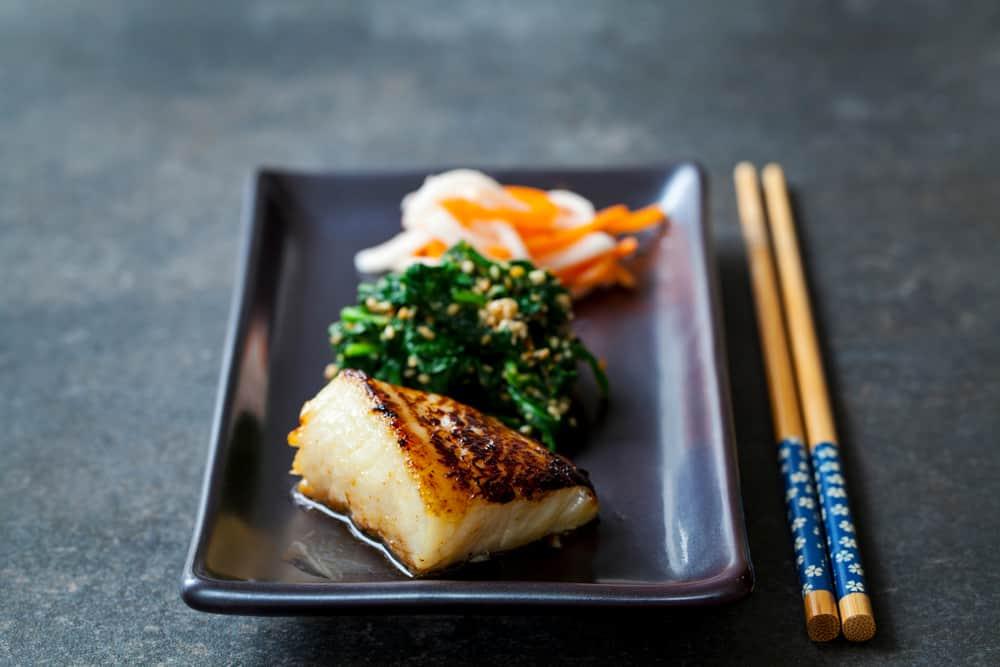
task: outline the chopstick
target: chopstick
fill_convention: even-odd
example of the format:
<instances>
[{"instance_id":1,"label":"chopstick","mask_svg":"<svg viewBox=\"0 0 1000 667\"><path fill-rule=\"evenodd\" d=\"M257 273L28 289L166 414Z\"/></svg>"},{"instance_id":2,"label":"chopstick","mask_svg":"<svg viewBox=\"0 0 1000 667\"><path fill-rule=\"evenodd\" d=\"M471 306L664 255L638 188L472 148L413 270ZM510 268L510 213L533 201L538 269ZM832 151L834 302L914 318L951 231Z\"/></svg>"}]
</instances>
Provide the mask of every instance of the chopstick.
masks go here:
<instances>
[{"instance_id":1,"label":"chopstick","mask_svg":"<svg viewBox=\"0 0 1000 667\"><path fill-rule=\"evenodd\" d=\"M788 521L793 538L796 561L802 592L807 633L811 640L819 642L832 640L840 634L840 623L818 509L819 505L806 448L804 431L782 315L778 286L765 224L757 173L753 166L745 162L735 167L734 176L741 225L746 245L771 403L772 414L786 499Z\"/></svg>"},{"instance_id":2,"label":"chopstick","mask_svg":"<svg viewBox=\"0 0 1000 667\"><path fill-rule=\"evenodd\" d=\"M875 635L876 627L857 544L857 535L848 500L829 398L784 175L780 165L770 163L761 171L789 336L816 482L820 496L844 636L850 641L867 641Z\"/></svg>"}]
</instances>

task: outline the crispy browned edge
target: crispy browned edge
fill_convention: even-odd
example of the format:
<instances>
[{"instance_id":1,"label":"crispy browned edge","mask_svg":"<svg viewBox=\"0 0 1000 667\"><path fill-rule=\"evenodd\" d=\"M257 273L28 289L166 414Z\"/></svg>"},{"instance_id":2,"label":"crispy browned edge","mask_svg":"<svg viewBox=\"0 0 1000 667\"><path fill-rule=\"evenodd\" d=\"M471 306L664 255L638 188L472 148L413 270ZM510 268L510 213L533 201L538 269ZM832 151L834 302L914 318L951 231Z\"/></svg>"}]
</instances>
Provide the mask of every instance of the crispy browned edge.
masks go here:
<instances>
[{"instance_id":1,"label":"crispy browned edge","mask_svg":"<svg viewBox=\"0 0 1000 667\"><path fill-rule=\"evenodd\" d=\"M418 482L421 496L429 511L440 516L462 515L476 498L493 503L506 503L518 499L534 500L554 491L583 485L596 497L588 475L563 456L550 452L540 444L473 408L446 397L381 382L358 370L345 369L339 377L364 389L372 403L371 411L384 419L400 448L404 450L406 463ZM297 445L297 429L289 434L289 444Z\"/></svg>"}]
</instances>

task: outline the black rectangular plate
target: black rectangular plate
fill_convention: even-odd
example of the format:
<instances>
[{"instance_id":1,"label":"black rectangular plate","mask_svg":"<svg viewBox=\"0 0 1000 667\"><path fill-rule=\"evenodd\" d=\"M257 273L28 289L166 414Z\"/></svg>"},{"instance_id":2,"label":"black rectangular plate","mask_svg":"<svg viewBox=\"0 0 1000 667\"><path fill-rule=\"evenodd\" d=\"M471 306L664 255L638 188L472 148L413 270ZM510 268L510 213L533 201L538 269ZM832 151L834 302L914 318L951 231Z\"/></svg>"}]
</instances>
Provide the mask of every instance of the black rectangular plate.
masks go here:
<instances>
[{"instance_id":1,"label":"black rectangular plate","mask_svg":"<svg viewBox=\"0 0 1000 667\"><path fill-rule=\"evenodd\" d=\"M716 305L715 272L706 218L704 176L696 166L685 163L661 168L601 170L491 170L501 182L577 190L600 207L620 202L636 207L660 201L671 218L669 233L651 239L643 256L640 288L594 295L577 305L576 333L606 362L613 393L610 405L565 452L591 474L601 503L600 520L563 540L562 548L538 545L450 571L435 578L410 579L393 567L378 551L354 538L346 526L315 510L309 512L291 501L289 468L293 452L285 443L302 403L318 391L329 355L326 328L343 306L353 302L358 281L352 255L398 232L400 197L419 187L426 172L306 174L264 170L250 184L245 213L245 240L224 363L202 505L182 582L182 596L191 607L207 611L256 614L296 614L384 608L422 610L488 606L654 606L717 603L736 599L750 592L752 577L740 499L723 350Z\"/></svg>"}]
</instances>

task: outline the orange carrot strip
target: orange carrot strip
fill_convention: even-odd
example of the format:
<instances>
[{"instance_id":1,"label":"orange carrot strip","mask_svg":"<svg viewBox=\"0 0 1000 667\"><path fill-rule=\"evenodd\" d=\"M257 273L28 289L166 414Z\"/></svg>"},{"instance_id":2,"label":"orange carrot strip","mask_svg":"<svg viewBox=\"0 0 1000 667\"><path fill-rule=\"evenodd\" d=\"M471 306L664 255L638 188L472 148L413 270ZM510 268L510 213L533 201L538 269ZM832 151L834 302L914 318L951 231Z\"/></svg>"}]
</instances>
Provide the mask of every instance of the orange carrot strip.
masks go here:
<instances>
[{"instance_id":1,"label":"orange carrot strip","mask_svg":"<svg viewBox=\"0 0 1000 667\"><path fill-rule=\"evenodd\" d=\"M507 260L512 257L512 253L506 246L499 244L493 244L486 247L485 250L486 254L495 259L500 260Z\"/></svg>"},{"instance_id":2,"label":"orange carrot strip","mask_svg":"<svg viewBox=\"0 0 1000 667\"><path fill-rule=\"evenodd\" d=\"M607 254L601 254L578 263L564 268L556 272L556 275L564 285L570 285L583 273L596 264L606 258Z\"/></svg>"},{"instance_id":3,"label":"orange carrot strip","mask_svg":"<svg viewBox=\"0 0 1000 667\"><path fill-rule=\"evenodd\" d=\"M640 209L621 219L613 222L608 225L606 229L610 233L615 234L636 232L647 228L657 224L664 220L665 216L662 210L656 205L652 205L641 209Z\"/></svg>"},{"instance_id":4,"label":"orange carrot strip","mask_svg":"<svg viewBox=\"0 0 1000 667\"><path fill-rule=\"evenodd\" d=\"M616 269L617 265L616 260L613 256L609 256L598 262L576 277L572 284L572 288L575 290L585 291L599 285L607 284L613 281L616 275Z\"/></svg>"},{"instance_id":5,"label":"orange carrot strip","mask_svg":"<svg viewBox=\"0 0 1000 667\"><path fill-rule=\"evenodd\" d=\"M633 237L625 237L614 248L602 254L575 265L563 269L556 274L562 283L567 286L580 285L588 289L592 284L594 274L599 274L603 276L598 282L616 282L627 287L634 287L636 283L635 276L618 262L619 258L629 255L637 249L638 241ZM597 269L598 264L609 273L604 276L601 269ZM607 268L613 264L613 268Z\"/></svg>"},{"instance_id":6,"label":"orange carrot strip","mask_svg":"<svg viewBox=\"0 0 1000 667\"><path fill-rule=\"evenodd\" d=\"M636 286L636 279L632 272L618 264L616 267L616 279L619 284L625 287L632 288Z\"/></svg>"},{"instance_id":7,"label":"orange carrot strip","mask_svg":"<svg viewBox=\"0 0 1000 667\"><path fill-rule=\"evenodd\" d=\"M562 269L555 274L565 283L570 284L577 281L582 276L590 271L596 266L615 260L613 249L605 252L578 263Z\"/></svg>"},{"instance_id":8,"label":"orange carrot strip","mask_svg":"<svg viewBox=\"0 0 1000 667\"><path fill-rule=\"evenodd\" d=\"M494 217L501 218L509 222L520 232L546 232L552 229L554 218L553 216L532 211L522 211L506 208L493 209Z\"/></svg>"},{"instance_id":9,"label":"orange carrot strip","mask_svg":"<svg viewBox=\"0 0 1000 667\"><path fill-rule=\"evenodd\" d=\"M468 227L477 220L493 217L488 214L488 210L476 203L463 198L446 198L439 202L450 214L464 226Z\"/></svg>"},{"instance_id":10,"label":"orange carrot strip","mask_svg":"<svg viewBox=\"0 0 1000 667\"><path fill-rule=\"evenodd\" d=\"M571 228L557 231L547 236L543 235L525 237L525 244L530 254L537 256L549 254L570 246L588 234L599 229L600 225L596 220Z\"/></svg>"},{"instance_id":11,"label":"orange carrot strip","mask_svg":"<svg viewBox=\"0 0 1000 667\"><path fill-rule=\"evenodd\" d=\"M629 209L624 205L618 204L602 209L596 213L594 220L599 221L602 227L609 225L629 215Z\"/></svg>"},{"instance_id":12,"label":"orange carrot strip","mask_svg":"<svg viewBox=\"0 0 1000 667\"><path fill-rule=\"evenodd\" d=\"M504 207L494 208L484 207L477 203L464 198L456 197L442 199L439 203L457 220L464 226L468 227L478 220L485 220L498 219L505 220L519 228L542 229L550 229L553 217L540 214L531 210L522 211Z\"/></svg>"},{"instance_id":13,"label":"orange carrot strip","mask_svg":"<svg viewBox=\"0 0 1000 667\"><path fill-rule=\"evenodd\" d=\"M551 201L545 191L535 188L523 186L505 186L504 190L510 195L528 206L531 211L547 218L554 218L559 212L558 206Z\"/></svg>"},{"instance_id":14,"label":"orange carrot strip","mask_svg":"<svg viewBox=\"0 0 1000 667\"><path fill-rule=\"evenodd\" d=\"M416 251L415 255L418 256L436 258L442 256L447 249L447 245L443 242L437 239L433 239Z\"/></svg>"},{"instance_id":15,"label":"orange carrot strip","mask_svg":"<svg viewBox=\"0 0 1000 667\"><path fill-rule=\"evenodd\" d=\"M560 209L550 201L546 192L539 189L522 186L504 186L505 192L529 207L527 211L503 208L504 217L520 231L537 231L550 230Z\"/></svg>"},{"instance_id":16,"label":"orange carrot strip","mask_svg":"<svg viewBox=\"0 0 1000 667\"><path fill-rule=\"evenodd\" d=\"M530 238L526 239L526 245L531 255L542 255L557 251L573 244L589 233L599 230L628 215L628 209L623 205L617 205L599 211L590 222L570 228L555 231L550 236L537 239Z\"/></svg>"},{"instance_id":17,"label":"orange carrot strip","mask_svg":"<svg viewBox=\"0 0 1000 667\"><path fill-rule=\"evenodd\" d=\"M621 239L617 244L615 250L616 256L620 258L630 255L638 249L638 240L633 236L629 236Z\"/></svg>"}]
</instances>

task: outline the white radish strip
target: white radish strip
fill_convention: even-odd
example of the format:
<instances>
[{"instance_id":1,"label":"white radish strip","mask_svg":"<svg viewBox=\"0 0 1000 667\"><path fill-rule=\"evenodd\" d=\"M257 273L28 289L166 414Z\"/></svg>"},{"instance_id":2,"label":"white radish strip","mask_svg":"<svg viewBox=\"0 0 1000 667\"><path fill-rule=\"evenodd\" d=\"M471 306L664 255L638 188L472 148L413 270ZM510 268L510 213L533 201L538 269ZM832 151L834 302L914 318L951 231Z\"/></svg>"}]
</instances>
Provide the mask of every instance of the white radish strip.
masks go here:
<instances>
[{"instance_id":1,"label":"white radish strip","mask_svg":"<svg viewBox=\"0 0 1000 667\"><path fill-rule=\"evenodd\" d=\"M594 206L590 201L574 192L563 190L552 190L548 192L549 199L562 210L556 220L556 224L561 227L571 227L586 223L593 219L596 213Z\"/></svg>"},{"instance_id":2,"label":"white radish strip","mask_svg":"<svg viewBox=\"0 0 1000 667\"><path fill-rule=\"evenodd\" d=\"M615 241L613 237L603 232L592 232L564 250L540 257L537 261L538 265L553 271L558 271L584 262L606 253L615 247Z\"/></svg>"},{"instance_id":3,"label":"white radish strip","mask_svg":"<svg viewBox=\"0 0 1000 667\"><path fill-rule=\"evenodd\" d=\"M480 235L458 223L446 210L438 208L416 221L413 228L421 230L444 243L449 248L463 239L475 246L482 245L485 241Z\"/></svg>"},{"instance_id":4,"label":"white radish strip","mask_svg":"<svg viewBox=\"0 0 1000 667\"><path fill-rule=\"evenodd\" d=\"M511 259L526 259L530 258L529 253L517 231L507 222L497 220L492 222L492 227L497 237L498 241L510 251L511 255Z\"/></svg>"},{"instance_id":5,"label":"white radish strip","mask_svg":"<svg viewBox=\"0 0 1000 667\"><path fill-rule=\"evenodd\" d=\"M354 262L357 270L364 273L374 273L389 270L402 259L411 255L432 239L431 235L422 230L409 230L400 233L383 243L367 249L362 250L355 255Z\"/></svg>"},{"instance_id":6,"label":"white radish strip","mask_svg":"<svg viewBox=\"0 0 1000 667\"><path fill-rule=\"evenodd\" d=\"M424 217L442 209L439 204L442 199L451 198L464 198L486 207L506 207L523 208L523 204L508 194L499 183L479 171L464 169L458 169L436 175L428 176L421 188L404 196L402 203L402 223L404 228L415 226Z\"/></svg>"}]
</instances>

